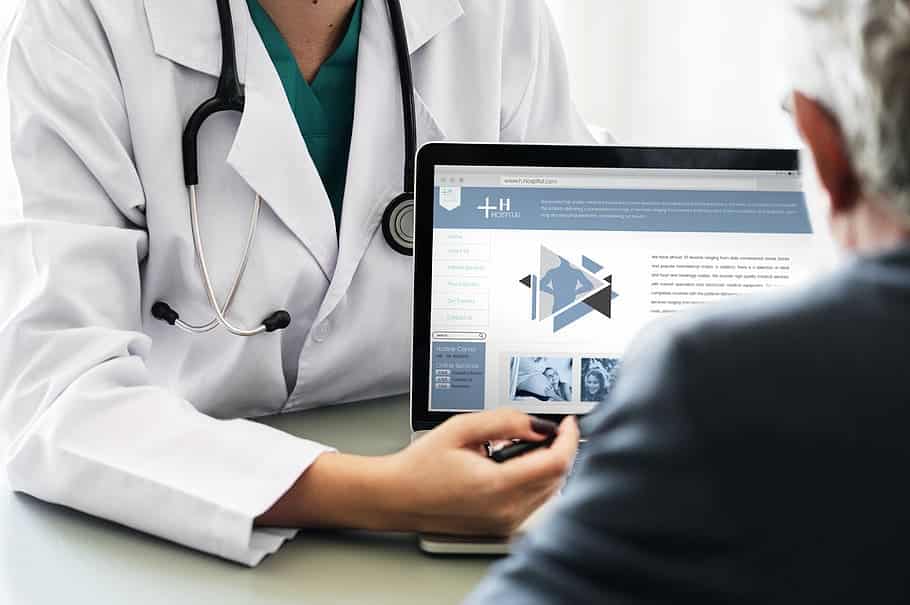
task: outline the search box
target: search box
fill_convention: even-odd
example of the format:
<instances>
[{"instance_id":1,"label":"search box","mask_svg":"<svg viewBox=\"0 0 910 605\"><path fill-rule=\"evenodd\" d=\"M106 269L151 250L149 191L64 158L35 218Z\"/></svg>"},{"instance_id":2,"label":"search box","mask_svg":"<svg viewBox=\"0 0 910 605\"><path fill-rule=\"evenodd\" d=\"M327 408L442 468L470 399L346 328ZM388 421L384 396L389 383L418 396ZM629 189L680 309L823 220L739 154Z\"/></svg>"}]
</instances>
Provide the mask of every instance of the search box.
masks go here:
<instances>
[{"instance_id":1,"label":"search box","mask_svg":"<svg viewBox=\"0 0 910 605\"><path fill-rule=\"evenodd\" d=\"M446 332L433 332L433 340L465 341L485 341L487 337L487 334L483 332L453 332L450 331Z\"/></svg>"},{"instance_id":2,"label":"search box","mask_svg":"<svg viewBox=\"0 0 910 605\"><path fill-rule=\"evenodd\" d=\"M656 176L641 177L603 176L502 176L500 182L503 187L557 188L624 189L677 190L714 190L737 191L758 191L758 179L754 178L733 177L729 178L719 177L680 176L676 175L664 177Z\"/></svg>"}]
</instances>

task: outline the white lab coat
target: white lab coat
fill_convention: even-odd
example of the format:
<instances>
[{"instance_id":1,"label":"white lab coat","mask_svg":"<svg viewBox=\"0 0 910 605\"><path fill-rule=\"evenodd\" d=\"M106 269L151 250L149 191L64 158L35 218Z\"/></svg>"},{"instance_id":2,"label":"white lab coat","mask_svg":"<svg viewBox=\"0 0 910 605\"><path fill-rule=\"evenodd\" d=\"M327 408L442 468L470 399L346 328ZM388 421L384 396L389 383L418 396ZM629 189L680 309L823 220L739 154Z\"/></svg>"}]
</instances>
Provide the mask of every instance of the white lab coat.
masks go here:
<instances>
[{"instance_id":1,"label":"white lab coat","mask_svg":"<svg viewBox=\"0 0 910 605\"><path fill-rule=\"evenodd\" d=\"M239 259L255 191L265 202L245 280L228 315L239 325L254 326L275 309L289 309L294 323L284 332L241 339L222 330L191 336L150 316L152 303L165 299L193 324L211 319L194 255L181 162L181 132L191 111L213 92L221 61L215 0L26 0L14 27L4 65L11 108L12 153L22 200L4 200L23 219L0 225L0 426L6 471L12 488L251 566L277 549L290 532L253 529L253 519L271 506L326 447L244 419L405 392L408 387L411 260L390 250L377 226L386 205L401 189L403 153L400 89L385 1L365 0L357 75L355 120L339 242L331 208L274 69L242 0L232 0L240 76L246 87L246 112L213 117L200 134L200 200L202 231L218 295L224 298ZM564 58L543 0L403 0L415 77L419 141L441 140L592 142L570 99Z\"/></svg>"}]
</instances>

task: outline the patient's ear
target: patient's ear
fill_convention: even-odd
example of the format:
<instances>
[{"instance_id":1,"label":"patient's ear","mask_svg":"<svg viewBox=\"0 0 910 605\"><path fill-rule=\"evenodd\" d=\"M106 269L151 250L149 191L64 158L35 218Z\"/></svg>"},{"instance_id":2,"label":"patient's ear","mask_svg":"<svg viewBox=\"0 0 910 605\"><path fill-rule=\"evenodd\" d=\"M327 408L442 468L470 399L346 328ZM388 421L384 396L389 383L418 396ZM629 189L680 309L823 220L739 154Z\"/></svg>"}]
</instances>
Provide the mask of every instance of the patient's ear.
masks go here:
<instances>
[{"instance_id":1,"label":"patient's ear","mask_svg":"<svg viewBox=\"0 0 910 605\"><path fill-rule=\"evenodd\" d=\"M796 122L802 136L810 148L812 152L820 180L830 196L833 214L849 212L859 204L861 196L859 181L850 159L842 130L835 117L817 102L798 92L794 96Z\"/></svg>"}]
</instances>

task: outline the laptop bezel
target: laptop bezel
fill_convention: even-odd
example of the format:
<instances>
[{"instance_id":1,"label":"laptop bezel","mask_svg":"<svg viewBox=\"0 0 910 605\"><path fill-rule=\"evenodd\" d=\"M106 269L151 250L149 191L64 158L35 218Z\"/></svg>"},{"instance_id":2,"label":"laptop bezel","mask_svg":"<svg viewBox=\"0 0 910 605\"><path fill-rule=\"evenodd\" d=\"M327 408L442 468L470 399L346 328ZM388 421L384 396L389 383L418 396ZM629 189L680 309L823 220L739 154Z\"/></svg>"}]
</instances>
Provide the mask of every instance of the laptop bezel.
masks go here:
<instances>
[{"instance_id":1,"label":"laptop bezel","mask_svg":"<svg viewBox=\"0 0 910 605\"><path fill-rule=\"evenodd\" d=\"M415 237L412 310L411 381L410 399L412 430L430 430L455 415L472 412L442 412L430 410L431 320L433 268L434 206L435 171L437 166L491 166L514 167L668 169L780 171L799 171L799 151L794 149L749 149L544 145L433 142L425 145L418 151L415 190ZM560 421L563 415L545 415L549 420Z\"/></svg>"}]
</instances>

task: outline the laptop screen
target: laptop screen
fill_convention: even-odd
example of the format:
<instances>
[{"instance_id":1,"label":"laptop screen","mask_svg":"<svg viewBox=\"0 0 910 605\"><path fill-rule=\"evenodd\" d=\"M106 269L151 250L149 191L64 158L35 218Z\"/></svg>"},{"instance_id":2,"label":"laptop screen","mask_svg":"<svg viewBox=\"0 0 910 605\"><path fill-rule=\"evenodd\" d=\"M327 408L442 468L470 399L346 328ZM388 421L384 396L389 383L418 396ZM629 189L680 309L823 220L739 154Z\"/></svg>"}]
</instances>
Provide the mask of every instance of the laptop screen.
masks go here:
<instances>
[{"instance_id":1,"label":"laptop screen","mask_svg":"<svg viewBox=\"0 0 910 605\"><path fill-rule=\"evenodd\" d=\"M629 342L650 322L677 311L743 294L785 286L808 276L811 269L812 230L798 171L764 171L452 166L436 166L435 176L429 407L432 412L461 412L512 406L534 414L585 414L609 396Z\"/></svg>"}]
</instances>

